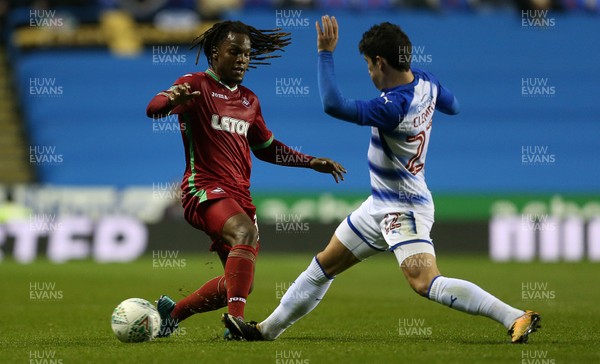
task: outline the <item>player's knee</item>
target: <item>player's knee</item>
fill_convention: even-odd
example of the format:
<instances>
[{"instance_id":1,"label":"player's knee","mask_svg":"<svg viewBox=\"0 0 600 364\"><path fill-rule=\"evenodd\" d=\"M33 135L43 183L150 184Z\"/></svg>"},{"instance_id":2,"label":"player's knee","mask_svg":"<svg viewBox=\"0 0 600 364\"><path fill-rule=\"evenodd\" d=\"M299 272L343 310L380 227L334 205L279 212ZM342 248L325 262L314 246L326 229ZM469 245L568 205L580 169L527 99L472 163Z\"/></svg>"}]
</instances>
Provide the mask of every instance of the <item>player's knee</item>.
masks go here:
<instances>
[{"instance_id":1,"label":"player's knee","mask_svg":"<svg viewBox=\"0 0 600 364\"><path fill-rule=\"evenodd\" d=\"M428 292L431 281L423 277L416 277L412 278L409 278L408 281L412 289L418 294L424 297L427 297Z\"/></svg>"},{"instance_id":2,"label":"player's knee","mask_svg":"<svg viewBox=\"0 0 600 364\"><path fill-rule=\"evenodd\" d=\"M228 231L223 234L224 239L228 242L230 246L243 245L248 245L254 247L256 247L258 239L258 233L255 226L251 224L239 224L232 227Z\"/></svg>"},{"instance_id":3,"label":"player's knee","mask_svg":"<svg viewBox=\"0 0 600 364\"><path fill-rule=\"evenodd\" d=\"M404 272L408 282L412 289L418 294L424 297L427 297L432 280L440 273L437 270L412 268L404 268Z\"/></svg>"},{"instance_id":4,"label":"player's knee","mask_svg":"<svg viewBox=\"0 0 600 364\"><path fill-rule=\"evenodd\" d=\"M420 295L424 297L428 297L429 288L431 283L435 277L440 275L440 273L435 262L435 258L426 254L418 254L407 258L401 262L400 266L408 282L413 290Z\"/></svg>"}]
</instances>

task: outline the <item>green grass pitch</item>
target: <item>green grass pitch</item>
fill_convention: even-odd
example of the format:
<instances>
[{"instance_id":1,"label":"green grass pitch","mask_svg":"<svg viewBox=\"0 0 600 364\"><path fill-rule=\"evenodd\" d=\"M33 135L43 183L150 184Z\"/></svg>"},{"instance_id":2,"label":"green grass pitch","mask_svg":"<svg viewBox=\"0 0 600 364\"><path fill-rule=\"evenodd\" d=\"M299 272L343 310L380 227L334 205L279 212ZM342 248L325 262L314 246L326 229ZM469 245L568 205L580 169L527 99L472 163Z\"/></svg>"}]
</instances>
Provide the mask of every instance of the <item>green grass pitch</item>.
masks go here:
<instances>
[{"instance_id":1,"label":"green grass pitch","mask_svg":"<svg viewBox=\"0 0 600 364\"><path fill-rule=\"evenodd\" d=\"M600 353L597 344L600 339L600 292L599 287L600 265L587 262L546 264L492 263L485 257L439 257L438 263L444 275L471 280L514 306L538 310L542 315L542 330L532 335L528 345L512 345L502 326L486 318L466 315L420 297L409 288L391 254L382 254L359 265L338 277L320 306L274 342L226 342L222 340L221 310L194 316L183 323L181 331L173 337L140 344L123 344L113 336L110 326L111 311L123 298L140 297L154 301L162 292L178 299L208 279L221 274L222 269L215 256L207 253L170 259L146 257L129 264L98 264L91 262L74 262L58 265L41 261L30 265L20 265L8 260L1 262L0 363L252 363L293 364L342 363L584 363L600 362ZM291 282L309 263L310 255L276 255L262 254L258 261L254 291L246 308L246 319L264 319L277 305L278 299Z\"/></svg>"}]
</instances>

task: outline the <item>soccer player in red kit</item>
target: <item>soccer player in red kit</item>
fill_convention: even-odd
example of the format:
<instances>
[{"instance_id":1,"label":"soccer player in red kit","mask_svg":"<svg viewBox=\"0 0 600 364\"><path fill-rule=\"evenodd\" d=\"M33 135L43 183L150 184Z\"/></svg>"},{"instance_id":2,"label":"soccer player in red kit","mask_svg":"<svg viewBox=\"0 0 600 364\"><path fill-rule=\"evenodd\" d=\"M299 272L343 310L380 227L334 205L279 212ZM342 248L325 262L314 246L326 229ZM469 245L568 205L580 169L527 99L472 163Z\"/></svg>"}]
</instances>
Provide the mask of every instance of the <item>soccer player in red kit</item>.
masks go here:
<instances>
[{"instance_id":1,"label":"soccer player in red kit","mask_svg":"<svg viewBox=\"0 0 600 364\"><path fill-rule=\"evenodd\" d=\"M179 78L168 90L158 93L147 106L147 115L153 119L177 113L181 127L186 160L186 167L182 185L182 201L186 220L193 226L207 233L212 239L211 251L216 251L224 267L224 274L207 282L195 292L176 303L167 296L161 296L156 304L162 320L159 337L169 336L181 321L196 313L211 311L227 306L229 315L243 318L246 301L252 286L256 258L259 248L255 211L249 191L251 168L250 149L259 160L279 165L310 168L319 172L332 174L336 182L343 179L344 167L328 158L316 158L294 151L277 140L265 124L257 96L247 88L240 85L248 68L260 64L269 64L263 61L278 56L270 54L282 49L290 43L289 33L283 33L276 30L259 30L238 21L225 21L216 24L196 39L193 45L199 47L197 61L203 48L209 67L205 72L187 74Z\"/></svg>"}]
</instances>

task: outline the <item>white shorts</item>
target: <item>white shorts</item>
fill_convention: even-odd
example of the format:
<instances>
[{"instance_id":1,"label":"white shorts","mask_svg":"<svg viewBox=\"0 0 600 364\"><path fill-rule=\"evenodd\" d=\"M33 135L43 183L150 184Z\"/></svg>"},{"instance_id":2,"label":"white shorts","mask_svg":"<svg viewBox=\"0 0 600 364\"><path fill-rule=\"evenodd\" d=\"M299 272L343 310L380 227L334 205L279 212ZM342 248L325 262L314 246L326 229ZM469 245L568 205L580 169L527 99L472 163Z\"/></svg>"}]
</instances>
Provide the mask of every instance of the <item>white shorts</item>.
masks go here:
<instances>
[{"instance_id":1,"label":"white shorts","mask_svg":"<svg viewBox=\"0 0 600 364\"><path fill-rule=\"evenodd\" d=\"M429 234L434 221L434 214L433 209L416 212L411 210L400 210L393 212L381 212L373 211L372 204L372 197L369 197L360 207L353 212L344 220L340 224L334 233L345 247L351 251L360 261L378 253L386 251L393 251L397 257L400 265L407 258L413 255L421 253L427 253L435 256L435 250Z\"/></svg>"}]
</instances>

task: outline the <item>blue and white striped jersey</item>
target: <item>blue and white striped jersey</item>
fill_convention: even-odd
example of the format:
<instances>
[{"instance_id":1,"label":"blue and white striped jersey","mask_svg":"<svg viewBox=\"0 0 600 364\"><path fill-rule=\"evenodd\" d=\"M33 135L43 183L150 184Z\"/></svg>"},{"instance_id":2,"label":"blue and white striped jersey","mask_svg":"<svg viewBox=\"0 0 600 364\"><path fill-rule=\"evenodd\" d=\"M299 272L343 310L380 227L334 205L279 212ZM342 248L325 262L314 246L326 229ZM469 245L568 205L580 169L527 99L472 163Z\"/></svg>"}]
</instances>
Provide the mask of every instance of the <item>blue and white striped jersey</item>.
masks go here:
<instances>
[{"instance_id":1,"label":"blue and white striped jersey","mask_svg":"<svg viewBox=\"0 0 600 364\"><path fill-rule=\"evenodd\" d=\"M443 87L431 73L415 68L411 69L414 76L413 82L388 89L384 89L379 97L366 101L344 99L337 87L333 74L333 58L331 52L319 52L319 85L324 106L327 113L335 117L364 126L371 126L372 131L368 155L368 164L370 172L371 191L373 199L373 208L380 212L390 212L404 209L417 211L423 209L433 209L433 200L425 180L425 163L435 109L448 114L458 114L458 102L452 93Z\"/></svg>"},{"instance_id":2,"label":"blue and white striped jersey","mask_svg":"<svg viewBox=\"0 0 600 364\"><path fill-rule=\"evenodd\" d=\"M435 108L451 113L457 110L455 98L449 91L442 87L432 74L418 69L412 69L415 78L412 83L384 90L378 98L367 101L357 101L359 123L365 125L373 125L368 155L368 163L370 172L371 190L375 209L383 211L406 207L412 210L418 210L420 206L433 209L433 201L425 180L425 164Z\"/></svg>"}]
</instances>

